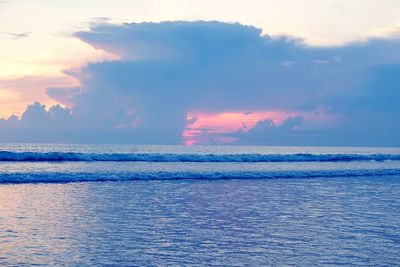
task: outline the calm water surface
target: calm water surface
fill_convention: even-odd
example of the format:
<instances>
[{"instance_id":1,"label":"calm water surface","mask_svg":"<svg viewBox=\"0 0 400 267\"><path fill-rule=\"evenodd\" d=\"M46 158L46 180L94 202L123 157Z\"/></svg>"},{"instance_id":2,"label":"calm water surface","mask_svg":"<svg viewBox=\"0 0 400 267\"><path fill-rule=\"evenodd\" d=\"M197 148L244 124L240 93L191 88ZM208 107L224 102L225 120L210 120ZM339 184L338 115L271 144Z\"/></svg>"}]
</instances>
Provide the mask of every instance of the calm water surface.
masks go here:
<instances>
[{"instance_id":1,"label":"calm water surface","mask_svg":"<svg viewBox=\"0 0 400 267\"><path fill-rule=\"evenodd\" d=\"M74 266L103 265L135 266L237 265L249 266L272 265L345 265L394 266L400 263L400 176L382 176L378 177L242 180L195 180L102 182L43 184L0 184L0 266Z\"/></svg>"}]
</instances>

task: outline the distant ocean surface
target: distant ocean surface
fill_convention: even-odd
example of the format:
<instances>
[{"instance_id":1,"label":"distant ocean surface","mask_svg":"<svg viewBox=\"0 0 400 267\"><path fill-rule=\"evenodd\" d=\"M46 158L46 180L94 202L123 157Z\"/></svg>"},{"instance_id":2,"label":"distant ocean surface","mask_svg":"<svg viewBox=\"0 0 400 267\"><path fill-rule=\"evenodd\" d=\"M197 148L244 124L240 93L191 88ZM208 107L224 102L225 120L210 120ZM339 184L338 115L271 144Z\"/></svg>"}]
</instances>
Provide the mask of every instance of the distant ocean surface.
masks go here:
<instances>
[{"instance_id":1,"label":"distant ocean surface","mask_svg":"<svg viewBox=\"0 0 400 267\"><path fill-rule=\"evenodd\" d=\"M0 144L0 266L59 266L116 265L120 266L185 265L257 266L262 265L400 265L400 148L281 147L203 146L64 145L22 144Z\"/></svg>"}]
</instances>

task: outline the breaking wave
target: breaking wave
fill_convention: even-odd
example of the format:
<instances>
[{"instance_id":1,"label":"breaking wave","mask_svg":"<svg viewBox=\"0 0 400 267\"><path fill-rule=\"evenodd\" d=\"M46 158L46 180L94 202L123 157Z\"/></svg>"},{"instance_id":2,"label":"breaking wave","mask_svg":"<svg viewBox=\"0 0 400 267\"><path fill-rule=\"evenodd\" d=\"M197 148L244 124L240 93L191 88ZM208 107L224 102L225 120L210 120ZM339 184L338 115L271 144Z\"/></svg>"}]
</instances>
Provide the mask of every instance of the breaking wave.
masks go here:
<instances>
[{"instance_id":1,"label":"breaking wave","mask_svg":"<svg viewBox=\"0 0 400 267\"><path fill-rule=\"evenodd\" d=\"M144 153L140 154L136 153L88 153L66 152L20 152L0 151L0 161L17 162L51 162L74 161L90 162L93 161L104 161L127 162L131 161L142 162L339 162L362 161L400 161L400 154L311 154L307 153L291 154L184 154L162 153Z\"/></svg>"},{"instance_id":2,"label":"breaking wave","mask_svg":"<svg viewBox=\"0 0 400 267\"><path fill-rule=\"evenodd\" d=\"M0 174L0 184L11 183L11 184L26 183L58 183L81 182L129 181L140 180L212 180L235 179L282 179L305 178L322 178L373 176L396 176L400 175L400 169L381 169L369 170L337 170L305 171L261 171L251 172L247 171L239 172L199 172L129 172L93 173L6 173Z\"/></svg>"}]
</instances>

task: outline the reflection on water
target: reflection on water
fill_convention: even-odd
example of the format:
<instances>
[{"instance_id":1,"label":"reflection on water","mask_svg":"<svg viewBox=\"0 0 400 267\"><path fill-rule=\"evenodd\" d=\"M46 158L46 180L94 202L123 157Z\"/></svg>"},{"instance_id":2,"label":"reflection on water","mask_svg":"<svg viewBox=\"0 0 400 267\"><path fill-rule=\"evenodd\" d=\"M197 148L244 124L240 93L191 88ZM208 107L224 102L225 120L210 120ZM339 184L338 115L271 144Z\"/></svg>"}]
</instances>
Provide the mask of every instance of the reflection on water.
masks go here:
<instances>
[{"instance_id":1,"label":"reflection on water","mask_svg":"<svg viewBox=\"0 0 400 267\"><path fill-rule=\"evenodd\" d=\"M293 179L210 181L144 181L97 183L0 185L0 264L18 266L36 264L53 266L58 265L189 265L197 264L210 265L282 265L287 264L306 265L331 264L396 265L400 260L400 177L360 177L336 179Z\"/></svg>"}]
</instances>

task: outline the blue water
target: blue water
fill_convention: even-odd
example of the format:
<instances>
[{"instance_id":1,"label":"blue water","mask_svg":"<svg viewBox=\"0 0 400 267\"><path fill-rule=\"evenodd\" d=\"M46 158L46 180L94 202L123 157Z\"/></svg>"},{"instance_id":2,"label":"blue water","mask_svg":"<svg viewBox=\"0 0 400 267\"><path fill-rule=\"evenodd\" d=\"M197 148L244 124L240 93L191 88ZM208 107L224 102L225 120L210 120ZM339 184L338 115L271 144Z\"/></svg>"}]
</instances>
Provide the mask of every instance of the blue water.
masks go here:
<instances>
[{"instance_id":1,"label":"blue water","mask_svg":"<svg viewBox=\"0 0 400 267\"><path fill-rule=\"evenodd\" d=\"M306 147L193 147L169 146L19 145L2 144L0 148L0 266L105 266L159 266L215 265L227 266L294 265L347 265L394 266L400 263L400 159L400 148L328 148ZM231 160L236 155L242 160Z\"/></svg>"},{"instance_id":2,"label":"blue water","mask_svg":"<svg viewBox=\"0 0 400 267\"><path fill-rule=\"evenodd\" d=\"M174 146L134 146L112 145L72 145L2 144L0 148L0 183L63 182L98 181L157 180L186 179L224 179L291 178L365 176L384 175L400 175L400 148L348 148L294 147L256 147L200 146L196 147Z\"/></svg>"}]
</instances>

